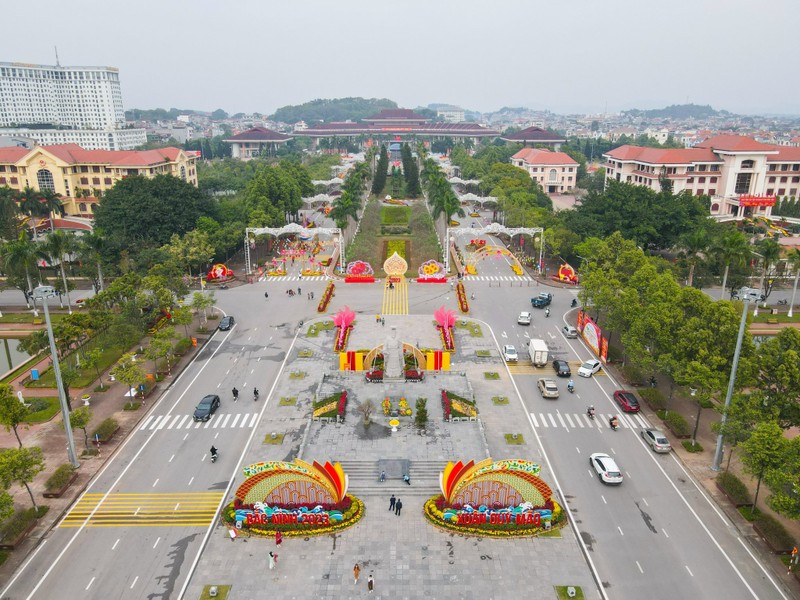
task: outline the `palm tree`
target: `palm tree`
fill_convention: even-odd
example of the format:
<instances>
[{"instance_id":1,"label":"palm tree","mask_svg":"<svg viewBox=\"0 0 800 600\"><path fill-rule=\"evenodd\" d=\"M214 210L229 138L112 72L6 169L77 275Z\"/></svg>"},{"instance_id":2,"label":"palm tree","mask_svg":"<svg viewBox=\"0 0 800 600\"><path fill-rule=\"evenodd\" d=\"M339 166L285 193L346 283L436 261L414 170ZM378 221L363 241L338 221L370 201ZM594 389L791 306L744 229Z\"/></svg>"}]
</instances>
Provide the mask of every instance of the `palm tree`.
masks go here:
<instances>
[{"instance_id":1,"label":"palm tree","mask_svg":"<svg viewBox=\"0 0 800 600\"><path fill-rule=\"evenodd\" d=\"M761 292L764 296L764 306L766 306L766 300L770 294L773 287L775 270L780 259L781 252L781 248L777 241L771 238L767 238L760 241L758 246L763 263L764 272L765 288Z\"/></svg>"},{"instance_id":2,"label":"palm tree","mask_svg":"<svg viewBox=\"0 0 800 600\"><path fill-rule=\"evenodd\" d=\"M722 260L725 265L720 300L725 297L727 281L731 265L735 265L743 263L750 254L750 246L745 235L735 230L730 230L723 235L712 247L711 251Z\"/></svg>"},{"instance_id":3,"label":"palm tree","mask_svg":"<svg viewBox=\"0 0 800 600\"><path fill-rule=\"evenodd\" d=\"M703 259L710 243L708 232L705 228L699 227L685 234L679 241L679 246L683 248L684 257L689 265L689 271L687 281L687 286L692 287L695 268Z\"/></svg>"},{"instance_id":4,"label":"palm tree","mask_svg":"<svg viewBox=\"0 0 800 600\"><path fill-rule=\"evenodd\" d=\"M64 268L64 257L75 251L77 244L74 234L68 233L61 231L52 231L47 237L42 249L49 257L52 263L58 262L61 274L62 280L68 303L68 310L70 314L72 313L70 296ZM63 303L59 295L60 306L63 308Z\"/></svg>"},{"instance_id":5,"label":"palm tree","mask_svg":"<svg viewBox=\"0 0 800 600\"><path fill-rule=\"evenodd\" d=\"M18 227L18 218L19 208L17 204L18 193L7 185L0 187L0 237L7 241L10 241L16 238Z\"/></svg>"},{"instance_id":6,"label":"palm tree","mask_svg":"<svg viewBox=\"0 0 800 600\"><path fill-rule=\"evenodd\" d=\"M794 305L798 283L798 278L800 278L800 249L794 248L787 254L787 260L795 272L795 275L791 300L789 304L788 317L792 318Z\"/></svg>"},{"instance_id":7,"label":"palm tree","mask_svg":"<svg viewBox=\"0 0 800 600\"><path fill-rule=\"evenodd\" d=\"M5 268L11 271L24 272L28 286L28 292L26 295L26 301L33 296L33 286L31 276L31 270L36 269L38 273L37 261L44 256L38 244L29 240L25 231L21 231L17 240L4 244L0 249L0 257ZM38 317L38 311L36 307L36 303L34 298L33 303L34 316Z\"/></svg>"},{"instance_id":8,"label":"palm tree","mask_svg":"<svg viewBox=\"0 0 800 600\"><path fill-rule=\"evenodd\" d=\"M21 211L29 216L33 230L33 238L36 239L37 235L35 220L37 216L43 216L42 212L43 210L41 201L42 197L39 192L26 185L23 190L17 193L17 197Z\"/></svg>"},{"instance_id":9,"label":"palm tree","mask_svg":"<svg viewBox=\"0 0 800 600\"><path fill-rule=\"evenodd\" d=\"M107 249L107 244L105 238L95 232L83 235L80 239L78 252L80 256L87 261L95 263L97 267L98 279L98 293L104 289L104 284L102 266L102 259Z\"/></svg>"},{"instance_id":10,"label":"palm tree","mask_svg":"<svg viewBox=\"0 0 800 600\"><path fill-rule=\"evenodd\" d=\"M54 231L52 216L54 212L59 214L59 216L63 216L65 212L63 205L63 202L60 195L50 190L41 190L40 195L43 216L44 215L48 215L50 222L50 227L51 231Z\"/></svg>"}]
</instances>

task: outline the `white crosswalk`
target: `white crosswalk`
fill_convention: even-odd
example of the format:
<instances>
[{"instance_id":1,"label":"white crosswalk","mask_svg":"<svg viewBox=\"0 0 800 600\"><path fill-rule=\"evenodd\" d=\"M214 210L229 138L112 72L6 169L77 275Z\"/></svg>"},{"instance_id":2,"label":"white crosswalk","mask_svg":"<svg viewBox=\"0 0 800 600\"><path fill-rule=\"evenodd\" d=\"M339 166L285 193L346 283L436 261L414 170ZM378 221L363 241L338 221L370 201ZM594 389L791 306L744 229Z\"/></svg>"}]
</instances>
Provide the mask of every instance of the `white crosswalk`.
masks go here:
<instances>
[{"instance_id":1,"label":"white crosswalk","mask_svg":"<svg viewBox=\"0 0 800 600\"><path fill-rule=\"evenodd\" d=\"M535 281L531 278L526 276L492 276L470 275L465 275L462 280L469 281L502 281L525 282L530 282Z\"/></svg>"},{"instance_id":2,"label":"white crosswalk","mask_svg":"<svg viewBox=\"0 0 800 600\"><path fill-rule=\"evenodd\" d=\"M610 429L609 421L612 416L617 416L621 427L633 429L642 429L652 427L640 413L628 414L624 413L616 414L602 414L596 413L595 419L590 419L586 413L535 413L531 412L530 416L536 428L555 428L562 427L568 429L595 428L604 429Z\"/></svg>"},{"instance_id":3,"label":"white crosswalk","mask_svg":"<svg viewBox=\"0 0 800 600\"><path fill-rule=\"evenodd\" d=\"M292 275L282 276L272 276L262 275L259 279L259 281L268 281L280 283L286 281L326 281L331 278L325 275L307 276Z\"/></svg>"},{"instance_id":4,"label":"white crosswalk","mask_svg":"<svg viewBox=\"0 0 800 600\"><path fill-rule=\"evenodd\" d=\"M171 430L209 428L238 428L242 429L254 427L258 418L258 413L215 413L208 421L195 422L191 415L151 415L145 419L138 429L151 431L164 429Z\"/></svg>"}]
</instances>

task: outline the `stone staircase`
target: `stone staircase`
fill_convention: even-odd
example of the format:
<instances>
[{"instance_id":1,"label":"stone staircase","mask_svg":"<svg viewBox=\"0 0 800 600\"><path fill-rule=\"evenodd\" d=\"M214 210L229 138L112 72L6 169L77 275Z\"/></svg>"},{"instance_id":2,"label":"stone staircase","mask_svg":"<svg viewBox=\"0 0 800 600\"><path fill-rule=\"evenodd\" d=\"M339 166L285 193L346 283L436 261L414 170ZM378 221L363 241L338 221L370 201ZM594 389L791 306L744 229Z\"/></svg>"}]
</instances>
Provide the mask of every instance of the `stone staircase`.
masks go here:
<instances>
[{"instance_id":1,"label":"stone staircase","mask_svg":"<svg viewBox=\"0 0 800 600\"><path fill-rule=\"evenodd\" d=\"M346 460L340 461L342 468L349 478L349 485L348 492L360 498L383 496L388 500L389 496L393 494L402 498L407 496L428 497L441 493L439 485L439 475L446 465L446 461L430 461L399 459L382 459L374 461L352 461ZM406 471L410 477L411 485L407 485L402 478ZM385 471L387 479L383 482L379 481L381 470Z\"/></svg>"}]
</instances>

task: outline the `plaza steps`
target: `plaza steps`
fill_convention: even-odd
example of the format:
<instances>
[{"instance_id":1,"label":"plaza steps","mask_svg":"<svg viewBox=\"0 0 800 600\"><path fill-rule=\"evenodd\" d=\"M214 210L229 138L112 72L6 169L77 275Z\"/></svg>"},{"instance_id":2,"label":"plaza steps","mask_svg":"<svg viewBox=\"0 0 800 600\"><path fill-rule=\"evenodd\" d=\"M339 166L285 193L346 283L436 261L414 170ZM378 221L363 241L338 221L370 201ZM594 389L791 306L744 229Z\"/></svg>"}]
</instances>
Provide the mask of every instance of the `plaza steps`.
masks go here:
<instances>
[{"instance_id":1,"label":"plaza steps","mask_svg":"<svg viewBox=\"0 0 800 600\"><path fill-rule=\"evenodd\" d=\"M344 460L340 461L343 470L349 477L349 492L360 498L379 496L388 498L392 494L401 498L406 496L423 497L429 497L441 493L439 485L439 475L446 465L446 461L431 461L396 459L387 459L372 461L352 461ZM411 486L407 485L402 479L403 473L407 467L410 478ZM382 469L386 471L386 479L383 483L378 480Z\"/></svg>"}]
</instances>

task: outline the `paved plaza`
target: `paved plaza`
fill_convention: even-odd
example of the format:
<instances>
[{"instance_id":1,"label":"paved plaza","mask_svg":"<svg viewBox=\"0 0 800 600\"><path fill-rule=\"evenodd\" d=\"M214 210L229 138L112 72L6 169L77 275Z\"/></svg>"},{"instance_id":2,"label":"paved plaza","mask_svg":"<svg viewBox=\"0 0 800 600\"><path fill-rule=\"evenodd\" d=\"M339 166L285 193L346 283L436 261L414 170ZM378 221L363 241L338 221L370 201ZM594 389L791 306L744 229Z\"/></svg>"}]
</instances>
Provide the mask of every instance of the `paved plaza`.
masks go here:
<instances>
[{"instance_id":1,"label":"paved plaza","mask_svg":"<svg viewBox=\"0 0 800 600\"><path fill-rule=\"evenodd\" d=\"M241 536L232 543L223 524L213 530L185 597L198 599L205 584L231 585L230 600L265 598L354 598L368 595L366 579L372 573L375 583L374 598L410 599L507 598L516 592L535 599L553 599L555 585L580 585L589 599L599 597L571 527L566 527L554 537L505 539L467 537L437 529L424 519L421 508L426 498L438 493L438 474L448 461L517 458L541 462L543 480L555 487L527 421L527 416L487 326L481 323L481 337L472 337L468 328L456 327L456 350L450 372L427 373L424 383L368 383L360 372L338 372L338 357L332 353L334 330L323 330L315 337L306 336L308 323L303 326L242 464L271 460L340 461L350 479L349 492L365 501L366 514L358 524L333 536L286 537L278 551L274 539ZM390 315L383 326L367 315L360 315L347 346L352 349L370 348L382 343L393 326L400 340L422 347L441 347L431 315ZM416 399L425 396L430 420L424 435L412 426L410 417L403 418L399 430L393 433L379 405L386 395L396 401L402 394L413 408ZM342 425L311 420L313 398L343 389L348 391L347 419ZM440 401L441 388L478 400L479 421L445 423ZM368 428L362 425L357 406L371 398L377 409ZM389 497L393 494L404 502L401 516L389 511ZM504 433L524 434L524 444L507 446ZM268 569L268 551L277 551L280 558L275 570ZM281 445L263 443L274 433L286 435ZM360 582L354 585L353 564L361 564ZM402 482L402 471L409 469L411 486ZM508 404L493 404L494 396L509 398ZM387 470L387 482L377 480L381 469ZM486 379L485 372L498 372L498 380ZM232 490L244 481L240 469ZM488 350L491 356L477 357L477 350Z\"/></svg>"}]
</instances>

